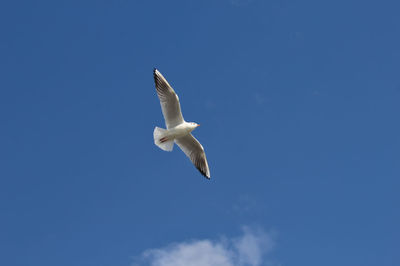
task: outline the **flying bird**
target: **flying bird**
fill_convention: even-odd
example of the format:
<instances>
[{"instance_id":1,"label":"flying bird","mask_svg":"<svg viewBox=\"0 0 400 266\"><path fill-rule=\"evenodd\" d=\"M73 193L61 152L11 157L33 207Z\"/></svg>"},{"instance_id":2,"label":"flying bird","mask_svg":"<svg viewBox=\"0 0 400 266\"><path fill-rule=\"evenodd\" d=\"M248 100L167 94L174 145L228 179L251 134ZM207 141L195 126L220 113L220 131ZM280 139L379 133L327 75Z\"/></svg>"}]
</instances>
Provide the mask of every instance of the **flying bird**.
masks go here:
<instances>
[{"instance_id":1,"label":"flying bird","mask_svg":"<svg viewBox=\"0 0 400 266\"><path fill-rule=\"evenodd\" d=\"M173 151L174 141L192 162L202 175L209 179L210 179L210 173L204 149L200 142L190 133L200 125L193 122L186 122L182 116L180 104L178 96L162 74L155 68L153 72L156 90L156 91L160 101L162 111L167 129L155 127L153 134L154 138L154 143L160 148L165 151Z\"/></svg>"}]
</instances>

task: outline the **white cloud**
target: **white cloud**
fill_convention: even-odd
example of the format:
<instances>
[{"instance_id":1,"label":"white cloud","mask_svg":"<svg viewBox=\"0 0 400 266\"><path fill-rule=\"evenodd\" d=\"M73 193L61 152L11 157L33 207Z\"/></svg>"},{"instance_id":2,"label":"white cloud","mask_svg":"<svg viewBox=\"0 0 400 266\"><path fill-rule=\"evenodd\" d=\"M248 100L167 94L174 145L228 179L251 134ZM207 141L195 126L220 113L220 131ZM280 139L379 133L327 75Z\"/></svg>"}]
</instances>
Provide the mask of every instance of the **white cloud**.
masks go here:
<instances>
[{"instance_id":1,"label":"white cloud","mask_svg":"<svg viewBox=\"0 0 400 266\"><path fill-rule=\"evenodd\" d=\"M218 240L195 240L171 244L165 247L154 249L150 249L145 251L141 254L133 265L136 266L142 265L159 266L224 266L258 266L268 264L264 256L271 251L274 245L274 242L271 236L260 229L253 229L249 227L243 227L243 233L241 236L232 238L223 237Z\"/></svg>"}]
</instances>

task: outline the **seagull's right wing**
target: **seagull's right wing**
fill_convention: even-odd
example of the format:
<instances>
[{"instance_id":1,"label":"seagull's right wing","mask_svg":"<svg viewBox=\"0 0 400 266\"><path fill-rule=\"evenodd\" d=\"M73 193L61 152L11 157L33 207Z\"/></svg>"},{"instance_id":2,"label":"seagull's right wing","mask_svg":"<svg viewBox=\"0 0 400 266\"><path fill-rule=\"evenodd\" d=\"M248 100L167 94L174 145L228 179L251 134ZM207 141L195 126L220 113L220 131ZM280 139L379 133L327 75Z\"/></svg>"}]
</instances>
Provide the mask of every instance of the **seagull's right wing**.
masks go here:
<instances>
[{"instance_id":1,"label":"seagull's right wing","mask_svg":"<svg viewBox=\"0 0 400 266\"><path fill-rule=\"evenodd\" d=\"M175 139L176 144L181 148L184 153L188 156L194 165L201 173L203 175L207 178L210 179L210 173L204 149L197 139L191 134L187 134L189 135Z\"/></svg>"},{"instance_id":2,"label":"seagull's right wing","mask_svg":"<svg viewBox=\"0 0 400 266\"><path fill-rule=\"evenodd\" d=\"M155 68L153 73L154 77L157 94L159 98L161 106L167 129L172 128L184 122L183 116L182 115L178 96L170 85L160 72Z\"/></svg>"}]
</instances>

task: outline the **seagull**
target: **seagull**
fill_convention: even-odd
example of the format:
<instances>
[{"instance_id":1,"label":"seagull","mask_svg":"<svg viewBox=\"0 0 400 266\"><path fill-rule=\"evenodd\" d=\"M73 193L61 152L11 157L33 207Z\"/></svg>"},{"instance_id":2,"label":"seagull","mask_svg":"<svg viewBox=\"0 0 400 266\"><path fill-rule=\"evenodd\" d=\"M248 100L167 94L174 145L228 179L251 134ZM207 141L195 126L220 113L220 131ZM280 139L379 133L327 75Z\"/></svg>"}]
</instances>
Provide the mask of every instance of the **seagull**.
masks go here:
<instances>
[{"instance_id":1,"label":"seagull","mask_svg":"<svg viewBox=\"0 0 400 266\"><path fill-rule=\"evenodd\" d=\"M178 96L162 74L155 68L153 72L156 90L158 96L160 101L162 111L167 129L155 127L153 134L154 138L154 143L161 149L165 151L173 151L174 141L192 162L196 168L200 171L200 173L208 179L210 179L210 173L204 149L200 142L190 133L200 125L193 122L186 122L182 116L180 104Z\"/></svg>"}]
</instances>

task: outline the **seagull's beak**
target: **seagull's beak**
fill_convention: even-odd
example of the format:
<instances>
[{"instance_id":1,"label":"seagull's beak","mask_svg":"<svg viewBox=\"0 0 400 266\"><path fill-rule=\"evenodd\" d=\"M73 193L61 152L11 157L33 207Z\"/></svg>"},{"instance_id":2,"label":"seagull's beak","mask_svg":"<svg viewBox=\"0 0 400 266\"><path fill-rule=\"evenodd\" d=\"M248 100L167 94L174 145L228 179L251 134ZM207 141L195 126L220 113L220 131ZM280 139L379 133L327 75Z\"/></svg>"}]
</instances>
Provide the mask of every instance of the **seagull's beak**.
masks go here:
<instances>
[{"instance_id":1,"label":"seagull's beak","mask_svg":"<svg viewBox=\"0 0 400 266\"><path fill-rule=\"evenodd\" d=\"M197 127L201 125L199 124L197 124Z\"/></svg>"}]
</instances>

